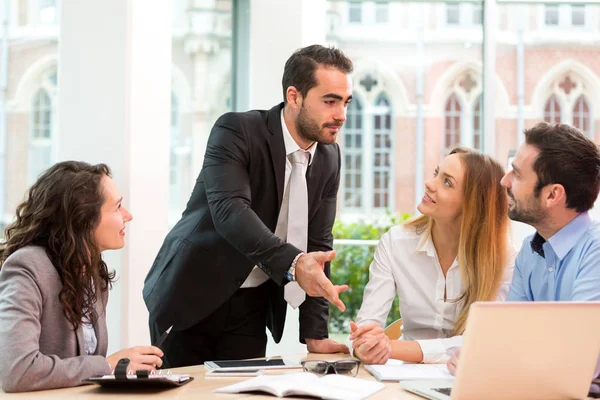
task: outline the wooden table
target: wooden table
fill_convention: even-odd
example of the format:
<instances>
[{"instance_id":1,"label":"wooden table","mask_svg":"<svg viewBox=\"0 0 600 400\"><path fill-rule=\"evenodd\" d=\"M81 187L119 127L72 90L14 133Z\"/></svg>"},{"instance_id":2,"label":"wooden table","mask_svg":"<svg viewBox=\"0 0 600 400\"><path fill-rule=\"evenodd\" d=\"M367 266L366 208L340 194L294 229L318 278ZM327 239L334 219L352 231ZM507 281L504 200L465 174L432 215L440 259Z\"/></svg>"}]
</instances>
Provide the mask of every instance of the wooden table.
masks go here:
<instances>
[{"instance_id":1,"label":"wooden table","mask_svg":"<svg viewBox=\"0 0 600 400\"><path fill-rule=\"evenodd\" d=\"M72 388L33 392L28 393L8 394L0 391L0 400L42 399L48 400L87 399L98 400L102 399L125 398L139 398L146 397L185 400L213 399L220 400L229 400L248 399L263 400L268 399L272 400L277 398L271 395L239 394L222 394L212 393L212 390L251 378L233 377L205 377L205 369L203 365L173 369L173 373L193 375L195 380L181 387L165 390L148 390L142 391L110 390L102 389L95 385L89 385ZM385 382L386 388L367 399L370 400L414 400L423 398L404 391L397 382ZM298 360L311 359L317 359L330 361L347 358L347 355L331 355L305 354L297 357ZM376 379L361 366L358 377L369 380ZM272 370L267 372L271 374L293 373L301 371L296 369L287 370Z\"/></svg>"},{"instance_id":2,"label":"wooden table","mask_svg":"<svg viewBox=\"0 0 600 400\"><path fill-rule=\"evenodd\" d=\"M189 374L194 377L194 381L177 388L157 391L147 390L142 391L110 390L103 389L95 385L89 385L72 388L24 393L8 394L0 391L0 400L7 400L35 399L52 400L85 399L137 398L148 397L154 398L186 400L213 399L223 400L252 399L261 400L268 399L272 400L278 398L267 394L263 395L247 394L224 394L212 393L212 390L251 378L235 377L205 377L205 369L203 365L171 369L172 373ZM386 388L372 396L367 400L413 400L422 398L404 391L397 382L386 382ZM306 359L317 359L330 361L347 358L349 355L330 355L307 354L296 357L299 361ZM273 374L292 373L301 372L301 369L290 369L288 370L271 370L266 373ZM358 377L369 380L376 380L361 366Z\"/></svg>"}]
</instances>

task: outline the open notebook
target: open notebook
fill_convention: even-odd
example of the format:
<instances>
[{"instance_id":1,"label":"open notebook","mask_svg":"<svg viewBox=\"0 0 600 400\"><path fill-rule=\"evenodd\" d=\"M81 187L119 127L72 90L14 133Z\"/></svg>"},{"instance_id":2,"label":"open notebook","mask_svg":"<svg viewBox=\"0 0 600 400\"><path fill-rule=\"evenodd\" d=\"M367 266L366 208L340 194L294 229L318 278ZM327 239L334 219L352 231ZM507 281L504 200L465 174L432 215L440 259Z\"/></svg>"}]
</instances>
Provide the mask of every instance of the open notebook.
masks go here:
<instances>
[{"instance_id":1,"label":"open notebook","mask_svg":"<svg viewBox=\"0 0 600 400\"><path fill-rule=\"evenodd\" d=\"M365 369L371 373L376 378L381 381L421 380L453 380L454 378L448 370L445 364L417 364L407 363L397 360L390 359L385 365L365 365Z\"/></svg>"},{"instance_id":2,"label":"open notebook","mask_svg":"<svg viewBox=\"0 0 600 400\"><path fill-rule=\"evenodd\" d=\"M279 375L264 375L242 382L214 390L217 393L239 393L255 391L263 391L278 397L295 396L311 396L331 400L363 400L382 389L386 386L379 382L370 381L352 377L332 374L319 377L311 373L299 373Z\"/></svg>"}]
</instances>

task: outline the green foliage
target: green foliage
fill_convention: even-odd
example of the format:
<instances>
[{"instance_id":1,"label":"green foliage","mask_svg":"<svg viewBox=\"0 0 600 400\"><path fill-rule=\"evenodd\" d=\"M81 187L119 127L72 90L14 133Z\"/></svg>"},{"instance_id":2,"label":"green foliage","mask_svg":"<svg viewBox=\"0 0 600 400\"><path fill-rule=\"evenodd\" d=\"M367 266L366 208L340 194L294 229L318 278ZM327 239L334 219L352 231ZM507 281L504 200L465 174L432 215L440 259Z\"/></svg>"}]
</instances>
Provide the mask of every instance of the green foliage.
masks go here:
<instances>
[{"instance_id":1,"label":"green foliage","mask_svg":"<svg viewBox=\"0 0 600 400\"><path fill-rule=\"evenodd\" d=\"M349 331L349 322L355 319L361 306L364 288L369 279L369 267L374 255L376 245L344 245L334 244L337 254L331 265L331 279L334 284L349 284L349 290L341 294L341 298L346 306L346 310L343 314L336 307L330 306L329 331L333 333L344 333ZM334 239L377 240L393 226L409 218L410 214L403 214L399 216L388 214L385 219L375 224L364 221L345 223L337 219L333 228ZM400 317L397 297L393 303L391 310L388 316L387 325Z\"/></svg>"}]
</instances>

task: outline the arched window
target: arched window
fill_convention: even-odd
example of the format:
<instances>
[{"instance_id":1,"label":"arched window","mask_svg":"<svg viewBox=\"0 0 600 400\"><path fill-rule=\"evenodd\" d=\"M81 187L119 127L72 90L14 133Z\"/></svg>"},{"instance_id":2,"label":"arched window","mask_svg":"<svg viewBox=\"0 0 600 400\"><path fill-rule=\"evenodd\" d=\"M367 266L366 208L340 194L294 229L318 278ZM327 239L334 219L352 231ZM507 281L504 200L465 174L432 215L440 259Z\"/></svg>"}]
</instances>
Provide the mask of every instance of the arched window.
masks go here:
<instances>
[{"instance_id":1,"label":"arched window","mask_svg":"<svg viewBox=\"0 0 600 400\"><path fill-rule=\"evenodd\" d=\"M473 110L473 146L475 149L482 150L482 144L481 135L482 131L481 126L481 94L477 99L474 105Z\"/></svg>"},{"instance_id":2,"label":"arched window","mask_svg":"<svg viewBox=\"0 0 600 400\"><path fill-rule=\"evenodd\" d=\"M28 174L29 182L35 181L40 173L49 168L52 164L52 145L53 121L54 117L51 100L48 92L44 89L40 89L34 97L30 117L30 138L28 168Z\"/></svg>"},{"instance_id":3,"label":"arched window","mask_svg":"<svg viewBox=\"0 0 600 400\"><path fill-rule=\"evenodd\" d=\"M447 153L456 145L460 142L461 122L461 107L459 102L454 94L449 97L446 103L444 114L444 141L445 153Z\"/></svg>"},{"instance_id":4,"label":"arched window","mask_svg":"<svg viewBox=\"0 0 600 400\"><path fill-rule=\"evenodd\" d=\"M545 106L544 113L544 120L549 123L553 124L557 124L561 123L561 110L559 102L557 97L553 93L547 101Z\"/></svg>"},{"instance_id":5,"label":"arched window","mask_svg":"<svg viewBox=\"0 0 600 400\"><path fill-rule=\"evenodd\" d=\"M392 168L392 121L390 102L385 94L381 94L376 98L373 116L373 136L374 140L373 145L373 209L390 208L390 202L392 194L391 188Z\"/></svg>"},{"instance_id":6,"label":"arched window","mask_svg":"<svg viewBox=\"0 0 600 400\"><path fill-rule=\"evenodd\" d=\"M344 127L343 143L344 143L344 168L343 191L342 198L344 208L359 208L363 207L362 195L363 191L362 173L363 153L363 107L359 98L355 96L349 106L347 112L347 118Z\"/></svg>"},{"instance_id":7,"label":"arched window","mask_svg":"<svg viewBox=\"0 0 600 400\"><path fill-rule=\"evenodd\" d=\"M573 125L576 127L589 137L591 133L590 124L590 115L588 102L585 96L581 95L577 100L574 105L573 110Z\"/></svg>"}]
</instances>

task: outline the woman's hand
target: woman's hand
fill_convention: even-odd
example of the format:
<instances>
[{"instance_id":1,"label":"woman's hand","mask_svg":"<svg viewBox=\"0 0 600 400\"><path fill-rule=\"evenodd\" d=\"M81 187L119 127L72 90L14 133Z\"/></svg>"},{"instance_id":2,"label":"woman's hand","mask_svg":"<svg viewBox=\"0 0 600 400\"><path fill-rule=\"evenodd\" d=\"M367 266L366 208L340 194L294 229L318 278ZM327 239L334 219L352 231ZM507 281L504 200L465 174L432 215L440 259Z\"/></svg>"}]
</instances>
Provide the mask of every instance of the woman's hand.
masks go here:
<instances>
[{"instance_id":1,"label":"woman's hand","mask_svg":"<svg viewBox=\"0 0 600 400\"><path fill-rule=\"evenodd\" d=\"M448 369L452 375L456 375L457 367L459 356L460 350L457 350L451 357L446 364L446 365Z\"/></svg>"},{"instance_id":2,"label":"woman's hand","mask_svg":"<svg viewBox=\"0 0 600 400\"><path fill-rule=\"evenodd\" d=\"M366 364L385 364L392 354L392 347L390 339L385 334L383 329L375 323L366 324L359 327L352 321L350 324L351 331L350 338L353 342L354 354Z\"/></svg>"},{"instance_id":3,"label":"woman's hand","mask_svg":"<svg viewBox=\"0 0 600 400\"><path fill-rule=\"evenodd\" d=\"M110 366L111 372L112 374L119 360L123 358L129 359L130 363L128 369L133 371L140 370L154 370L162 365L161 357L165 354L158 347L152 346L137 346L121 350L118 352L111 355L106 358Z\"/></svg>"}]
</instances>

